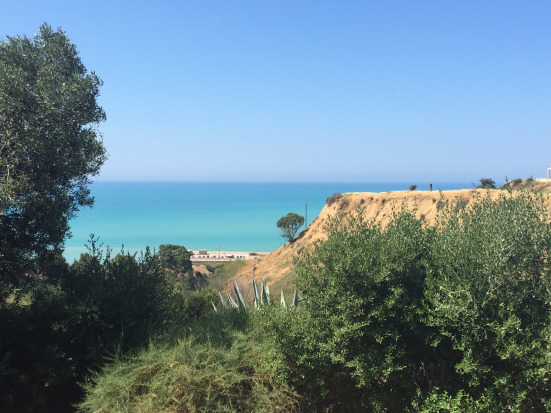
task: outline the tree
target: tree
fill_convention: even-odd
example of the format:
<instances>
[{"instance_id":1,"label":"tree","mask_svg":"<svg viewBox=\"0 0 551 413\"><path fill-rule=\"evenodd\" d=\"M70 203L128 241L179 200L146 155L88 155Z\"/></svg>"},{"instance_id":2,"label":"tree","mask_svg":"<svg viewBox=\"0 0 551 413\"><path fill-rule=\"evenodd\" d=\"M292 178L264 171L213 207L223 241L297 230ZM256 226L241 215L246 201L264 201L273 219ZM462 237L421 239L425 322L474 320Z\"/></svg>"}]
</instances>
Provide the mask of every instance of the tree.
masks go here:
<instances>
[{"instance_id":1,"label":"tree","mask_svg":"<svg viewBox=\"0 0 551 413\"><path fill-rule=\"evenodd\" d=\"M168 244L162 244L159 248L159 255L162 267L172 270L175 270L181 273L191 273L192 269L192 264L190 258L190 254L188 250L183 246Z\"/></svg>"},{"instance_id":2,"label":"tree","mask_svg":"<svg viewBox=\"0 0 551 413\"><path fill-rule=\"evenodd\" d=\"M495 183L491 178L484 178L480 179L480 185L479 185L475 188L480 189L494 189L496 188Z\"/></svg>"},{"instance_id":3,"label":"tree","mask_svg":"<svg viewBox=\"0 0 551 413\"><path fill-rule=\"evenodd\" d=\"M96 101L102 81L93 72L89 74L80 59L76 48L61 29L54 30L44 23L39 29L38 35L31 39L24 36L8 37L0 42L0 275L0 298L21 282L27 274L41 270L37 267L45 258L59 253L69 232L69 222L80 206L91 206L94 201L87 186L90 182L89 177L97 174L107 155L96 126L105 119L105 113Z\"/></svg>"},{"instance_id":4,"label":"tree","mask_svg":"<svg viewBox=\"0 0 551 413\"><path fill-rule=\"evenodd\" d=\"M281 236L288 239L290 243L293 241L298 230L304 223L304 217L299 215L295 213L288 213L287 215L280 218L277 222L277 227L282 230Z\"/></svg>"}]
</instances>

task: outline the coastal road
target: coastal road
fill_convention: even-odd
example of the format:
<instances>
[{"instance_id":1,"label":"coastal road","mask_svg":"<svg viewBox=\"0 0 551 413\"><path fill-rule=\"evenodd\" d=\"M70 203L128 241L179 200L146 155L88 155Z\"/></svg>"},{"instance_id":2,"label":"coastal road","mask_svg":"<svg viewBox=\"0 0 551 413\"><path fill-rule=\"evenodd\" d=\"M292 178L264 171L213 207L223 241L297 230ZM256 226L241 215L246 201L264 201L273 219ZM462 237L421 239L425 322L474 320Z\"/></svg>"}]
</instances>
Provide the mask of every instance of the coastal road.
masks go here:
<instances>
[{"instance_id":1,"label":"coastal road","mask_svg":"<svg viewBox=\"0 0 551 413\"><path fill-rule=\"evenodd\" d=\"M197 250L193 250L193 255L191 256L191 260L193 264L199 264L221 262L228 262L240 259L244 260L248 260L252 259L261 258L269 254L269 252L253 252L231 251L215 251Z\"/></svg>"}]
</instances>

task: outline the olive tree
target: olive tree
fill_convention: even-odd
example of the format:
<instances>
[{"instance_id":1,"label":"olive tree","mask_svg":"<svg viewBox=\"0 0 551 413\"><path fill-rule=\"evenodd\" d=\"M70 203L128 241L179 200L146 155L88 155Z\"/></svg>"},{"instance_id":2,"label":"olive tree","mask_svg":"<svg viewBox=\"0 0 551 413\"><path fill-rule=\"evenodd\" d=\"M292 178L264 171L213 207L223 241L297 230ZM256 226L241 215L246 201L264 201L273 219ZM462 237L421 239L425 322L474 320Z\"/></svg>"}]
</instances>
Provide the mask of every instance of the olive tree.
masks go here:
<instances>
[{"instance_id":1,"label":"olive tree","mask_svg":"<svg viewBox=\"0 0 551 413\"><path fill-rule=\"evenodd\" d=\"M28 274L38 270L37 266L46 257L60 253L64 242L69 233L69 222L80 206L92 206L93 200L87 187L91 176L96 175L106 158L106 152L96 125L105 120L105 112L96 102L102 82L94 72L88 73L80 59L76 48L61 29L54 30L44 23L33 38L22 36L7 37L0 42L0 275L0 296L22 281Z\"/></svg>"},{"instance_id":2,"label":"olive tree","mask_svg":"<svg viewBox=\"0 0 551 413\"><path fill-rule=\"evenodd\" d=\"M293 241L299 228L304 224L304 217L299 215L295 213L288 213L287 215L280 218L277 222L277 227L282 230L281 236L288 239L289 243Z\"/></svg>"}]
</instances>

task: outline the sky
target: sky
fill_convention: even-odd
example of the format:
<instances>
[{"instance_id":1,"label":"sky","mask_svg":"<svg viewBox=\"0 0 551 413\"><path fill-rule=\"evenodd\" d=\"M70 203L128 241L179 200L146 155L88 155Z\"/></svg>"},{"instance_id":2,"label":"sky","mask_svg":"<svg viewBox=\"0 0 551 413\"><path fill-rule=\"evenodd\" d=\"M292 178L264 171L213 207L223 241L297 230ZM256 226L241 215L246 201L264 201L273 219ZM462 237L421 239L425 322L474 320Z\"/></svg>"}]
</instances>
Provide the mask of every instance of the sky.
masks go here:
<instances>
[{"instance_id":1,"label":"sky","mask_svg":"<svg viewBox=\"0 0 551 413\"><path fill-rule=\"evenodd\" d=\"M499 182L520 177L545 177L551 162L551 1L397 1L324 1L250 0L144 1L0 0L0 36L35 35L43 22L63 29L78 49L84 65L104 81L99 100L108 117L100 127L109 156L97 180L178 181L365 181L404 182L425 181L472 182L489 177Z\"/></svg>"}]
</instances>

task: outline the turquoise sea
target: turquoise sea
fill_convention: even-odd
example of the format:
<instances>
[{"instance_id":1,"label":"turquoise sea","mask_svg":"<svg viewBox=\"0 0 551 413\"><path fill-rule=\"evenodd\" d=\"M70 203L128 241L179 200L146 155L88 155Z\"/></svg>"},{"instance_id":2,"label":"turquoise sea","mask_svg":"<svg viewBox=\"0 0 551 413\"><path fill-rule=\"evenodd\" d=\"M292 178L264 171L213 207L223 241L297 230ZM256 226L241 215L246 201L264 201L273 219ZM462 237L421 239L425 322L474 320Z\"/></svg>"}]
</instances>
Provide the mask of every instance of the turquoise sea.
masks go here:
<instances>
[{"instance_id":1,"label":"turquoise sea","mask_svg":"<svg viewBox=\"0 0 551 413\"><path fill-rule=\"evenodd\" d=\"M320 212L329 196L336 192L382 192L408 189L410 184L402 183L250 183L128 182L95 182L90 188L95 200L95 207L82 209L71 223L72 238L67 239L64 256L71 262L86 250L85 246L92 233L105 245L111 247L115 253L121 250L122 245L131 252L144 250L146 246L157 249L160 244L167 243L183 245L190 249L224 250L228 251L269 252L278 248L285 241L280 236L275 222L290 211L305 216L306 199L308 199L307 219L310 223ZM472 183L433 183L433 190L472 188ZM429 183L417 183L418 190L428 190Z\"/></svg>"}]
</instances>

